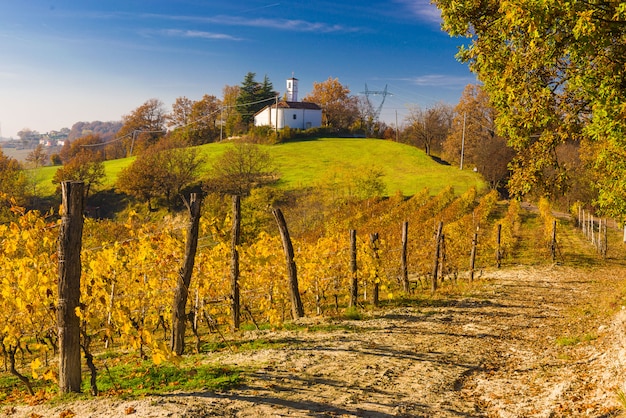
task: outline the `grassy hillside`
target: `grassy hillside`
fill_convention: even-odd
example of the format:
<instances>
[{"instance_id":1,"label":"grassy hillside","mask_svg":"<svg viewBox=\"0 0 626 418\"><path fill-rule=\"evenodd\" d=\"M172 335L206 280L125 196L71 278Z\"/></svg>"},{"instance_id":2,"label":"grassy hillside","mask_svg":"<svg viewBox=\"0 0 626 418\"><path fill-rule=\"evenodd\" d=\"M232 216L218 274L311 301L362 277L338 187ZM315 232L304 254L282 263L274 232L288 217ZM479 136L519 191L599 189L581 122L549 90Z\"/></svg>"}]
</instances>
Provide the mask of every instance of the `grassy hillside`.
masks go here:
<instances>
[{"instance_id":1,"label":"grassy hillside","mask_svg":"<svg viewBox=\"0 0 626 418\"><path fill-rule=\"evenodd\" d=\"M382 172L388 195L392 195L399 191L405 195L412 195L426 187L434 194L451 184L457 192L461 192L472 186L485 187L484 183L479 175L468 170L462 171L455 167L439 164L414 147L385 140L353 138L326 138L322 139L296 142L261 147L269 152L281 177L279 188L292 189L315 185L333 177L344 177L356 172L374 169ZM42 194L49 195L54 193L56 186L51 183L57 167L43 167L35 176ZM104 186L109 187L114 184L120 171L132 162L131 158L104 162L107 179ZM199 149L207 159L207 168L230 145L226 143L201 145Z\"/></svg>"}]
</instances>

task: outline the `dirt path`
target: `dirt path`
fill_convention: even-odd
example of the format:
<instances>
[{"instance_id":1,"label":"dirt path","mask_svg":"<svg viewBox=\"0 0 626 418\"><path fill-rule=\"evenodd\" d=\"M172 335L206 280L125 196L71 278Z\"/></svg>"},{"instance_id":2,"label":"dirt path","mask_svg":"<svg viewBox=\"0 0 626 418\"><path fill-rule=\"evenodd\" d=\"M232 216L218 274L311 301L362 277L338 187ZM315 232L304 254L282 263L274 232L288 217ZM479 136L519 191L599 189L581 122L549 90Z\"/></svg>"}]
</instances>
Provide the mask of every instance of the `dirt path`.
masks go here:
<instances>
[{"instance_id":1,"label":"dirt path","mask_svg":"<svg viewBox=\"0 0 626 418\"><path fill-rule=\"evenodd\" d=\"M463 296L417 302L413 305L375 313L368 320L335 322L351 326L330 331L288 331L251 333L250 339L261 334L266 339L288 343L288 348L263 350L234 354L223 352L207 356L207 361L249 367L244 387L224 393L183 393L130 401L101 400L75 403L46 410L43 406L16 409L14 416L42 416L59 417L64 410L70 410L80 417L200 417L204 416L269 417L353 417L498 417L621 416L616 392L626 381L626 313L607 319L596 310L605 284L626 277L626 270L604 269L584 271L561 267L515 268L486 273L479 284L467 287ZM328 323L323 319L308 319L302 323Z\"/></svg>"}]
</instances>

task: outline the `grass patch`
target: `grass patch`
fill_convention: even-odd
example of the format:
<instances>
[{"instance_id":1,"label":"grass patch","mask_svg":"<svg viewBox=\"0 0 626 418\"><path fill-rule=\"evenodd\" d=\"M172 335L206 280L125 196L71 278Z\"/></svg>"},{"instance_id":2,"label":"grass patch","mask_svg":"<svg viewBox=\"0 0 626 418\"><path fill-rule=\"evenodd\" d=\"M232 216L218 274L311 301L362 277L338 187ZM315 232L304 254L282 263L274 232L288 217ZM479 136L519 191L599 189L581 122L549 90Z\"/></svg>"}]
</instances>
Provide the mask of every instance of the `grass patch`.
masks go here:
<instances>
[{"instance_id":1,"label":"grass patch","mask_svg":"<svg viewBox=\"0 0 626 418\"><path fill-rule=\"evenodd\" d=\"M558 337L556 340L557 345L564 347L573 346L578 344L582 342L588 342L596 340L599 337L594 333L589 333L581 336L566 336Z\"/></svg>"},{"instance_id":2,"label":"grass patch","mask_svg":"<svg viewBox=\"0 0 626 418\"><path fill-rule=\"evenodd\" d=\"M200 364L188 362L180 365L155 365L150 362L129 362L118 364L100 371L98 378L98 386L101 393L132 397L170 392L175 390L190 391L204 390L209 391L221 391L230 389L239 385L242 381L241 370L232 367ZM83 382L83 391L88 392L88 381Z\"/></svg>"},{"instance_id":3,"label":"grass patch","mask_svg":"<svg viewBox=\"0 0 626 418\"><path fill-rule=\"evenodd\" d=\"M364 317L363 316L356 307L352 306L346 309L344 313L344 317L349 320L360 320Z\"/></svg>"}]
</instances>

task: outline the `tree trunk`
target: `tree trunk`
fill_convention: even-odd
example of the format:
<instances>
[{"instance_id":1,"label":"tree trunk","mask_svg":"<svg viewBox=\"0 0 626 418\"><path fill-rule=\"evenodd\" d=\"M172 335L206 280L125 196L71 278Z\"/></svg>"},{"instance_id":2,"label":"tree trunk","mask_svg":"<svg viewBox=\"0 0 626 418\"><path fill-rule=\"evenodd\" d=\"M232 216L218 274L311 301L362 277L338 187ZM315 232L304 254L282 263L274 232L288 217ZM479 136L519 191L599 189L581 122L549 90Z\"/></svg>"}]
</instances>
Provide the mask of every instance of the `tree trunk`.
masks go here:
<instances>
[{"instance_id":1,"label":"tree trunk","mask_svg":"<svg viewBox=\"0 0 626 418\"><path fill-rule=\"evenodd\" d=\"M61 393L80 392L81 378L80 323L75 310L79 307L80 295L81 261L80 255L82 242L84 199L84 184L80 182L71 182L67 181L62 183L62 198L63 212L58 245L59 270L58 281L58 308L57 313L59 344L59 388Z\"/></svg>"},{"instance_id":2,"label":"tree trunk","mask_svg":"<svg viewBox=\"0 0 626 418\"><path fill-rule=\"evenodd\" d=\"M286 260L289 279L289 285L292 310L292 316L294 319L304 317L304 311L299 291L297 272L297 267L294 258L294 252L287 225L282 212L279 208L275 208L272 212L277 222L283 245L284 252Z\"/></svg>"},{"instance_id":3,"label":"tree trunk","mask_svg":"<svg viewBox=\"0 0 626 418\"><path fill-rule=\"evenodd\" d=\"M357 230L350 230L350 261L351 281L350 296L350 300L349 307L356 307L358 294L357 262L356 234Z\"/></svg>"},{"instance_id":4,"label":"tree trunk","mask_svg":"<svg viewBox=\"0 0 626 418\"><path fill-rule=\"evenodd\" d=\"M238 330L240 326L240 301L239 286L238 282L239 278L239 258L238 247L240 243L241 225L241 204L239 195L232 195L232 210L233 220L231 238L231 305L232 327L233 331Z\"/></svg>"},{"instance_id":5,"label":"tree trunk","mask_svg":"<svg viewBox=\"0 0 626 418\"><path fill-rule=\"evenodd\" d=\"M183 265L179 270L178 281L173 303L172 320L171 350L178 355L183 354L185 343L185 333L187 316L186 313L186 307L190 283L195 261L195 257L197 249L202 198L192 192L188 208L190 217L187 232L185 254Z\"/></svg>"}]
</instances>

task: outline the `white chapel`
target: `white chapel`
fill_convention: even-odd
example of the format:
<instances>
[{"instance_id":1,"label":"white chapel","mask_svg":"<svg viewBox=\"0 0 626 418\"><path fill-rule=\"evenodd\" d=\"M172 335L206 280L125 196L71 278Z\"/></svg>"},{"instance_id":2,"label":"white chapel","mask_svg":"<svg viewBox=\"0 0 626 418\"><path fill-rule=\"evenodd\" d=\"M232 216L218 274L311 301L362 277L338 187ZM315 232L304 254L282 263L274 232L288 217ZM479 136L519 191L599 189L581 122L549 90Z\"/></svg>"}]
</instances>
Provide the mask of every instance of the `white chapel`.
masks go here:
<instances>
[{"instance_id":1,"label":"white chapel","mask_svg":"<svg viewBox=\"0 0 626 418\"><path fill-rule=\"evenodd\" d=\"M285 101L278 101L267 106L255 114L254 121L255 126L271 126L272 128L281 129L288 127L292 129L306 129L320 127L322 122L322 109L315 103L298 101L298 79L292 77L286 81L287 92Z\"/></svg>"}]
</instances>

